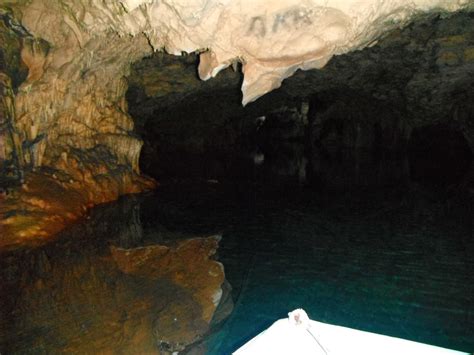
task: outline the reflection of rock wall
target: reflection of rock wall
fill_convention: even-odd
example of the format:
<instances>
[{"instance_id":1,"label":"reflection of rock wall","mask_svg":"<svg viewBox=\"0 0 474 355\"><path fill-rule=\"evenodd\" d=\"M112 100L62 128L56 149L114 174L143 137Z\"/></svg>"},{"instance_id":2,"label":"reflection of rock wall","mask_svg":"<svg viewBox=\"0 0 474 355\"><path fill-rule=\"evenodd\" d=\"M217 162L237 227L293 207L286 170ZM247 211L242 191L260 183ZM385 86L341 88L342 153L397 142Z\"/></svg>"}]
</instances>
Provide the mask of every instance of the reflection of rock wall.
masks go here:
<instances>
[{"instance_id":1,"label":"reflection of rock wall","mask_svg":"<svg viewBox=\"0 0 474 355\"><path fill-rule=\"evenodd\" d=\"M224 315L215 313L225 291L223 266L218 262L211 259L218 248L219 237L181 239L167 246L152 244L143 233L139 217L138 203L133 200L124 200L117 206L99 208L86 223L74 227L58 241L32 251L3 253L0 260L0 353L158 353L162 351L181 351L200 339L208 332L211 321ZM131 245L135 245L133 249L123 249Z\"/></svg>"},{"instance_id":2,"label":"reflection of rock wall","mask_svg":"<svg viewBox=\"0 0 474 355\"><path fill-rule=\"evenodd\" d=\"M118 267L125 274L144 278L169 280L179 289L173 291L175 297L158 316L155 320L153 330L162 349L170 352L183 350L186 346L199 340L208 329L216 308L220 302L222 295L222 285L224 281L223 266L216 262L208 259L216 252L218 238L209 238L207 239L193 239L180 242L177 246L172 248L158 245L131 249L111 248L112 256Z\"/></svg>"}]
</instances>

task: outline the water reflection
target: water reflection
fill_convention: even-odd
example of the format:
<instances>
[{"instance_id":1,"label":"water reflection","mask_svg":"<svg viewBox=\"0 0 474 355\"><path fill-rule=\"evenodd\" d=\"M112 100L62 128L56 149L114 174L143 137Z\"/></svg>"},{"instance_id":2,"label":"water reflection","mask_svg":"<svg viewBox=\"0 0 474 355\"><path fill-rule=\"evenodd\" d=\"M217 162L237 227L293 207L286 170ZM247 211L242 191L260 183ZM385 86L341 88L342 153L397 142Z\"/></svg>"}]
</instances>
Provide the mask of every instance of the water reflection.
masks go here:
<instances>
[{"instance_id":1,"label":"water reflection","mask_svg":"<svg viewBox=\"0 0 474 355\"><path fill-rule=\"evenodd\" d=\"M208 258L216 252L220 237L199 238L183 233L172 233L156 225L152 232L144 228L140 216L140 198L128 197L112 205L99 207L83 222L63 233L57 241L40 248L11 251L3 253L0 260L0 353L144 353L165 353L182 350L201 339L209 330L212 319L223 320L233 307L221 264ZM215 307L221 300L227 301L215 313Z\"/></svg>"},{"instance_id":2,"label":"water reflection","mask_svg":"<svg viewBox=\"0 0 474 355\"><path fill-rule=\"evenodd\" d=\"M474 251L473 204L451 207L419 186L411 184L388 189L362 189L324 192L303 187L263 187L252 184L198 183L161 185L156 193L148 196L125 198L112 205L97 207L89 218L67 231L56 241L40 248L11 251L0 256L0 350L6 353L151 353L182 350L186 344L195 343L194 353L229 354L292 309L304 307L312 319L466 351L473 349L474 300L473 255ZM192 239L188 238L221 234L217 259L225 265L226 277L233 289L224 280L220 264L206 258L217 249L218 238ZM221 301L215 313L214 302L220 295Z\"/></svg>"}]
</instances>

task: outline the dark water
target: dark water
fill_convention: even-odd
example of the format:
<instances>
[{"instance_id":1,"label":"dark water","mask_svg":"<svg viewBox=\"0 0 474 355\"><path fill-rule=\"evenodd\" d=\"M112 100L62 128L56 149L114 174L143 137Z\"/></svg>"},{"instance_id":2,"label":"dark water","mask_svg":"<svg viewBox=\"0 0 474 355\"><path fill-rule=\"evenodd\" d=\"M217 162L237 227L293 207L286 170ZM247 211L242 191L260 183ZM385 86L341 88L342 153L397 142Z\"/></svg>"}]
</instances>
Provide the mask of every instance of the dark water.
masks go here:
<instances>
[{"instance_id":1,"label":"dark water","mask_svg":"<svg viewBox=\"0 0 474 355\"><path fill-rule=\"evenodd\" d=\"M207 340L209 354L228 354L296 307L304 308L312 319L460 350L474 351L474 238L472 212L468 207L452 212L433 195L427 195L419 191L393 188L375 191L336 191L324 194L305 189L280 188L273 190L234 185L225 187L215 185L183 188L170 186L157 192L156 199L150 199L142 206L147 212L143 219L152 225L156 220L170 229L199 233L221 230L223 234L219 256L225 267L227 279L234 288L235 311L220 329Z\"/></svg>"},{"instance_id":2,"label":"dark water","mask_svg":"<svg viewBox=\"0 0 474 355\"><path fill-rule=\"evenodd\" d=\"M312 319L464 351L474 351L474 249L473 210L471 205L450 206L439 196L414 186L371 190L367 189L352 189L324 192L302 187L264 187L251 184L182 183L162 185L154 194L143 197L129 197L91 213L91 219L75 226L56 241L43 248L50 259L46 266L29 265L39 273L48 273L55 261L63 268L79 259L88 265L102 254L109 243L129 248L192 235L223 234L217 258L224 264L227 279L233 288L234 312L202 342L209 354L228 354L295 308L304 308ZM9 322L4 322L0 345L17 353L22 353L14 342L22 336L22 323L15 323L15 327L8 331ZM24 275L26 271L16 271L14 264L34 253L27 250L22 255L1 261L4 272L9 267L12 281L16 272ZM111 293L110 288L96 274L80 272L80 278L93 274L94 284ZM14 308L14 301L3 300L0 306ZM139 287L127 299L141 296ZM28 268L29 261L20 268Z\"/></svg>"}]
</instances>

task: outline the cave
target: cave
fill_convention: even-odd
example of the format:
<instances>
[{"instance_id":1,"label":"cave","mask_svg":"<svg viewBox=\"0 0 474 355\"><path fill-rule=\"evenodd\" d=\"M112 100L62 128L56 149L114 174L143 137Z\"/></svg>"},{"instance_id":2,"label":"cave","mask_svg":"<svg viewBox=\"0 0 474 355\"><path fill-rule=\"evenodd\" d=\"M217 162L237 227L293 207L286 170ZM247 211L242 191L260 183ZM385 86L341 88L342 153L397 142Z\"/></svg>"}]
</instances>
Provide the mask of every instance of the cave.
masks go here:
<instances>
[{"instance_id":1,"label":"cave","mask_svg":"<svg viewBox=\"0 0 474 355\"><path fill-rule=\"evenodd\" d=\"M474 4L472 0L296 1L240 1L134 0L106 1L6 0L0 4L0 354L59 353L188 354L373 354L387 353L470 354L474 351L474 93ZM268 341L278 325L287 330ZM333 338L326 329L337 331Z\"/></svg>"}]
</instances>

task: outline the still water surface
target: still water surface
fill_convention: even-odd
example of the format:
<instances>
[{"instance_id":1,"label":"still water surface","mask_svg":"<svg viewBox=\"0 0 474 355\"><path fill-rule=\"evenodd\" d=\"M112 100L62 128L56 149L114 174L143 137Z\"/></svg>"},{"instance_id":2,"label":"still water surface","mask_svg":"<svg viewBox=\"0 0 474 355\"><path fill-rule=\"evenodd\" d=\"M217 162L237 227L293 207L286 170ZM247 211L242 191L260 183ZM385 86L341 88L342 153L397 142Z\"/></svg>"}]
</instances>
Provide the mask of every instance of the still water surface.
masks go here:
<instances>
[{"instance_id":1,"label":"still water surface","mask_svg":"<svg viewBox=\"0 0 474 355\"><path fill-rule=\"evenodd\" d=\"M162 185L155 193L140 197L129 197L91 212L90 219L77 224L56 241L45 247L48 255L59 254L58 250L69 250L58 257L66 264L81 253L90 259L103 253L112 238L116 244L127 248L168 241L181 236L223 234L217 257L224 265L227 279L233 289L234 310L224 322L215 328L202 344L209 354L228 354L295 308L305 308L311 319L465 351L474 351L474 245L473 216L471 207L450 208L436 196L415 188L363 189L326 192L317 191L302 187L286 187L264 188L252 184L188 183ZM8 330L11 324L0 322L0 346L17 354L34 343L35 333L28 332L29 341L21 339L22 322L10 320L15 323L14 331ZM24 250L2 259L3 279L11 281L27 267L30 251ZM3 316L15 308L14 301L1 302ZM130 297L141 298L138 287ZM98 281L93 282L104 288L110 290ZM17 342L24 342L24 347L18 346Z\"/></svg>"}]
</instances>

